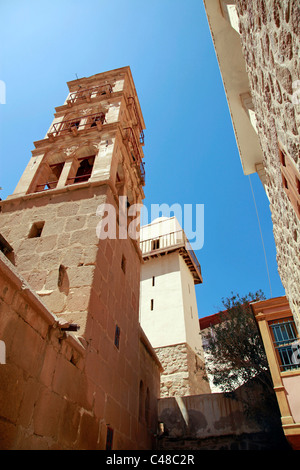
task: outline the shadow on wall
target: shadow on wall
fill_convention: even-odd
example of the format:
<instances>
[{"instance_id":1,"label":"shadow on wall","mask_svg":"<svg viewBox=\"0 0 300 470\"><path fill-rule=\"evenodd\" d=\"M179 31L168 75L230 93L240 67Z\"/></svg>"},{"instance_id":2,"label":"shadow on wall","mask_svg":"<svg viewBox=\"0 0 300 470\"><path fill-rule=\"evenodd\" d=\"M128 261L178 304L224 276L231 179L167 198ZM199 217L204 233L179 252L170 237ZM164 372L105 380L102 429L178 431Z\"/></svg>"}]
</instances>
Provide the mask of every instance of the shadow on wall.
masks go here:
<instances>
[{"instance_id":1,"label":"shadow on wall","mask_svg":"<svg viewBox=\"0 0 300 470\"><path fill-rule=\"evenodd\" d=\"M275 449L289 450L289 446L283 433L278 407L276 401L270 400L260 385L256 383L250 387L246 385L229 394L218 393L178 397L171 397L160 399L158 404L159 420L162 425L163 431L159 439L159 449L205 449L209 450L225 448L230 449L234 448L247 449Z\"/></svg>"}]
</instances>

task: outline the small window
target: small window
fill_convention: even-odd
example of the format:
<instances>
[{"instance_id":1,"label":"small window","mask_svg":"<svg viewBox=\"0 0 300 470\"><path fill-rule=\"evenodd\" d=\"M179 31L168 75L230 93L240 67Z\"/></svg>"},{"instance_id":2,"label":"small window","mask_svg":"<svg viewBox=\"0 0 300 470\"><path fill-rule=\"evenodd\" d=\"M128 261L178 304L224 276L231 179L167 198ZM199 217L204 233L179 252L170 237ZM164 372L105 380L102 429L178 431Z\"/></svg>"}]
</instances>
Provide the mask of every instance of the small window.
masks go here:
<instances>
[{"instance_id":1,"label":"small window","mask_svg":"<svg viewBox=\"0 0 300 470\"><path fill-rule=\"evenodd\" d=\"M119 349L120 341L120 329L118 325L116 325L115 332L115 338L114 342L115 346Z\"/></svg>"},{"instance_id":2,"label":"small window","mask_svg":"<svg viewBox=\"0 0 300 470\"><path fill-rule=\"evenodd\" d=\"M144 385L142 380L140 380L139 393L139 420L142 421L144 412L143 414L144 405L143 401L144 391Z\"/></svg>"},{"instance_id":3,"label":"small window","mask_svg":"<svg viewBox=\"0 0 300 470\"><path fill-rule=\"evenodd\" d=\"M282 173L282 179L283 185L287 190L288 188L288 184L287 180L283 174Z\"/></svg>"},{"instance_id":4,"label":"small window","mask_svg":"<svg viewBox=\"0 0 300 470\"><path fill-rule=\"evenodd\" d=\"M49 165L49 168L47 177L39 184L37 184L35 191L36 192L44 191L50 189L54 189L56 188L61 174L64 166L64 163L58 163L60 164Z\"/></svg>"},{"instance_id":5,"label":"small window","mask_svg":"<svg viewBox=\"0 0 300 470\"><path fill-rule=\"evenodd\" d=\"M155 286L155 278L153 275L152 280L152 286Z\"/></svg>"},{"instance_id":6,"label":"small window","mask_svg":"<svg viewBox=\"0 0 300 470\"><path fill-rule=\"evenodd\" d=\"M108 426L107 427L106 444L106 450L112 450L113 440L113 436L114 432L112 428Z\"/></svg>"},{"instance_id":7,"label":"small window","mask_svg":"<svg viewBox=\"0 0 300 470\"><path fill-rule=\"evenodd\" d=\"M78 129L80 125L80 120L74 120L76 121L72 121L70 124L70 127L71 129L74 128Z\"/></svg>"},{"instance_id":8,"label":"small window","mask_svg":"<svg viewBox=\"0 0 300 470\"><path fill-rule=\"evenodd\" d=\"M123 254L121 262L121 267L124 273L125 273L126 269L126 259Z\"/></svg>"},{"instance_id":9,"label":"small window","mask_svg":"<svg viewBox=\"0 0 300 470\"><path fill-rule=\"evenodd\" d=\"M78 183L88 181L88 180L91 176L95 158L95 155L91 155L93 156L86 157L82 159L77 170L77 171L76 175L74 179L74 183Z\"/></svg>"},{"instance_id":10,"label":"small window","mask_svg":"<svg viewBox=\"0 0 300 470\"><path fill-rule=\"evenodd\" d=\"M279 150L280 160L282 165L285 166L286 166L285 154L284 153L280 148Z\"/></svg>"},{"instance_id":11,"label":"small window","mask_svg":"<svg viewBox=\"0 0 300 470\"><path fill-rule=\"evenodd\" d=\"M39 222L37 222L33 224L29 233L28 238L36 238L41 237L42 232L44 225L45 222L43 221Z\"/></svg>"},{"instance_id":12,"label":"small window","mask_svg":"<svg viewBox=\"0 0 300 470\"><path fill-rule=\"evenodd\" d=\"M98 123L103 124L105 119L105 115L106 114L102 113L101 114L91 117L90 122L90 127L97 127L97 122L100 122Z\"/></svg>"},{"instance_id":13,"label":"small window","mask_svg":"<svg viewBox=\"0 0 300 470\"><path fill-rule=\"evenodd\" d=\"M147 386L145 401L145 420L148 427L149 427L150 423L150 394L149 389Z\"/></svg>"},{"instance_id":14,"label":"small window","mask_svg":"<svg viewBox=\"0 0 300 470\"><path fill-rule=\"evenodd\" d=\"M160 240L158 239L154 240L152 242L152 250L156 250L159 249L160 245Z\"/></svg>"},{"instance_id":15,"label":"small window","mask_svg":"<svg viewBox=\"0 0 300 470\"><path fill-rule=\"evenodd\" d=\"M154 307L154 299L151 299L150 306L151 311L153 311Z\"/></svg>"},{"instance_id":16,"label":"small window","mask_svg":"<svg viewBox=\"0 0 300 470\"><path fill-rule=\"evenodd\" d=\"M300 179L296 177L296 184L298 193L300 196Z\"/></svg>"}]
</instances>

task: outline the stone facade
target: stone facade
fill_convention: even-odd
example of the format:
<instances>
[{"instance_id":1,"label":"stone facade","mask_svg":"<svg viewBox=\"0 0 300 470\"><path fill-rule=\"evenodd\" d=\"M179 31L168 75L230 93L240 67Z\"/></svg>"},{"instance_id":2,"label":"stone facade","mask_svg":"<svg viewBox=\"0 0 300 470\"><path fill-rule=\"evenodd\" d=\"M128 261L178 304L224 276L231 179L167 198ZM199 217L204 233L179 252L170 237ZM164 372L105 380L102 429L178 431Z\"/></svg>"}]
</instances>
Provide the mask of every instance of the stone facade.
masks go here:
<instances>
[{"instance_id":1,"label":"stone facade","mask_svg":"<svg viewBox=\"0 0 300 470\"><path fill-rule=\"evenodd\" d=\"M221 73L243 171L246 176L256 172L264 185L270 204L279 273L296 322L300 331L300 299L299 295L300 275L299 240L300 216L300 147L299 140L300 104L299 45L300 6L298 0L255 0L250 2L246 0L203 0Z\"/></svg>"},{"instance_id":2,"label":"stone facade","mask_svg":"<svg viewBox=\"0 0 300 470\"><path fill-rule=\"evenodd\" d=\"M300 226L300 206L293 207L282 182L281 165L279 151L279 143L284 149L294 168L294 178L299 179L295 183L299 196L300 160L299 127L300 121L299 73L300 67L300 6L298 0L257 0L250 2L243 0L236 0L236 6L240 23L240 34L257 122L257 128L263 153L263 163L266 175L266 182L272 216L277 253L278 269L296 322L300 332L300 265L299 248Z\"/></svg>"},{"instance_id":3,"label":"stone facade","mask_svg":"<svg viewBox=\"0 0 300 470\"><path fill-rule=\"evenodd\" d=\"M204 372L204 364L203 359L192 350L187 343L186 343L160 348L155 348L155 351L163 368L163 371L161 375L161 383L160 398L178 396L197 395L203 393L208 393L209 389L208 382L203 378Z\"/></svg>"}]
</instances>

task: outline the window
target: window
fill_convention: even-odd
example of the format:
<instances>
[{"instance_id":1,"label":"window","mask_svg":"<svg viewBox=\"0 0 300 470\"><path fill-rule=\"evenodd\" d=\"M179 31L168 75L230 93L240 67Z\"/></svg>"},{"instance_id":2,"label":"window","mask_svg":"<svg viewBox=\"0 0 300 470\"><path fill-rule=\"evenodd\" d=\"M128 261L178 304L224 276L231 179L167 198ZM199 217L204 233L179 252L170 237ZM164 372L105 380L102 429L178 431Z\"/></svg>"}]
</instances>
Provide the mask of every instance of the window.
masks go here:
<instances>
[{"instance_id":1,"label":"window","mask_svg":"<svg viewBox=\"0 0 300 470\"><path fill-rule=\"evenodd\" d=\"M292 317L272 321L269 323L273 337L273 341L281 372L282 371L291 370L300 367L300 342L297 338L297 334L295 325L294 321Z\"/></svg>"},{"instance_id":2,"label":"window","mask_svg":"<svg viewBox=\"0 0 300 470\"><path fill-rule=\"evenodd\" d=\"M106 450L112 450L113 438L114 431L113 430L111 427L107 426L106 444Z\"/></svg>"},{"instance_id":3,"label":"window","mask_svg":"<svg viewBox=\"0 0 300 470\"><path fill-rule=\"evenodd\" d=\"M279 154L281 163L284 167L285 165L286 167L285 156L284 152L280 149L279 150Z\"/></svg>"},{"instance_id":4,"label":"window","mask_svg":"<svg viewBox=\"0 0 300 470\"><path fill-rule=\"evenodd\" d=\"M34 238L41 237L42 232L45 222L43 221L39 222L37 222L33 224L31 228L29 233L28 238Z\"/></svg>"},{"instance_id":5,"label":"window","mask_svg":"<svg viewBox=\"0 0 300 470\"><path fill-rule=\"evenodd\" d=\"M76 121L72 121L70 125L70 128L74 128L78 129L80 125L80 120L74 120Z\"/></svg>"},{"instance_id":6,"label":"window","mask_svg":"<svg viewBox=\"0 0 300 470\"><path fill-rule=\"evenodd\" d=\"M81 159L76 175L74 179L74 183L78 183L82 182L87 181L90 177L91 176L95 158L94 154L93 156L86 157L82 159Z\"/></svg>"},{"instance_id":7,"label":"window","mask_svg":"<svg viewBox=\"0 0 300 470\"><path fill-rule=\"evenodd\" d=\"M126 269L126 259L123 254L121 262L121 267L124 273L125 273Z\"/></svg>"},{"instance_id":8,"label":"window","mask_svg":"<svg viewBox=\"0 0 300 470\"><path fill-rule=\"evenodd\" d=\"M154 299L151 299L150 306L151 311L153 311L154 307Z\"/></svg>"},{"instance_id":9,"label":"window","mask_svg":"<svg viewBox=\"0 0 300 470\"><path fill-rule=\"evenodd\" d=\"M118 325L116 325L115 332L115 338L114 342L115 346L119 349L120 341L120 329Z\"/></svg>"},{"instance_id":10,"label":"window","mask_svg":"<svg viewBox=\"0 0 300 470\"><path fill-rule=\"evenodd\" d=\"M150 394L149 389L147 386L145 401L145 421L149 428L150 425Z\"/></svg>"},{"instance_id":11,"label":"window","mask_svg":"<svg viewBox=\"0 0 300 470\"><path fill-rule=\"evenodd\" d=\"M142 421L144 413L143 414L144 408L143 398L144 394L144 385L142 380L140 380L139 393L139 420Z\"/></svg>"},{"instance_id":12,"label":"window","mask_svg":"<svg viewBox=\"0 0 300 470\"><path fill-rule=\"evenodd\" d=\"M95 116L91 116L90 121L90 127L96 127L100 126L104 123L105 119L105 115L104 113L100 113L100 114Z\"/></svg>"},{"instance_id":13,"label":"window","mask_svg":"<svg viewBox=\"0 0 300 470\"><path fill-rule=\"evenodd\" d=\"M152 242L152 250L154 250L159 249L160 245L160 240L158 239L154 240Z\"/></svg>"},{"instance_id":14,"label":"window","mask_svg":"<svg viewBox=\"0 0 300 470\"><path fill-rule=\"evenodd\" d=\"M73 134L77 134L78 128L79 130L81 120L77 118L77 119L62 121L62 127L60 127L59 131L64 131L64 133L68 132L72 132Z\"/></svg>"},{"instance_id":15,"label":"window","mask_svg":"<svg viewBox=\"0 0 300 470\"><path fill-rule=\"evenodd\" d=\"M288 184L287 180L283 174L282 173L282 179L283 185L287 190L288 188Z\"/></svg>"},{"instance_id":16,"label":"window","mask_svg":"<svg viewBox=\"0 0 300 470\"><path fill-rule=\"evenodd\" d=\"M152 286L155 286L155 278L153 275L152 280Z\"/></svg>"},{"instance_id":17,"label":"window","mask_svg":"<svg viewBox=\"0 0 300 470\"><path fill-rule=\"evenodd\" d=\"M282 180L283 189L296 213L299 219L300 217L300 176L296 166L294 162L283 148L279 144L279 153L280 165Z\"/></svg>"},{"instance_id":18,"label":"window","mask_svg":"<svg viewBox=\"0 0 300 470\"><path fill-rule=\"evenodd\" d=\"M49 165L48 174L45 178L45 176L42 177L44 178L41 183L36 185L36 187L35 192L44 191L50 189L55 189L56 187L61 174L64 166L64 163L59 163L57 164Z\"/></svg>"}]
</instances>

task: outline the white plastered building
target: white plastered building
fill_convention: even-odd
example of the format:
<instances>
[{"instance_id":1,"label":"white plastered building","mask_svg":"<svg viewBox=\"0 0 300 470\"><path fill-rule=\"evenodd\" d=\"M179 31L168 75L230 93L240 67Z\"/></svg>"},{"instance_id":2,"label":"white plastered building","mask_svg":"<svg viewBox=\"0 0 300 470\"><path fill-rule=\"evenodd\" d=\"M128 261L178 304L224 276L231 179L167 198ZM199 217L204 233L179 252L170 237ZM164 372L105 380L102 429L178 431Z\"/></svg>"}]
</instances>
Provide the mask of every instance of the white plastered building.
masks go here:
<instances>
[{"instance_id":1,"label":"white plastered building","mask_svg":"<svg viewBox=\"0 0 300 470\"><path fill-rule=\"evenodd\" d=\"M186 395L210 392L207 382L203 380L203 354L199 323L195 285L203 282L200 265L194 252L187 238L176 217L160 217L149 224L141 227L140 242L144 262L141 271L140 300L140 323L156 352L164 369L161 379L161 396Z\"/></svg>"}]
</instances>

